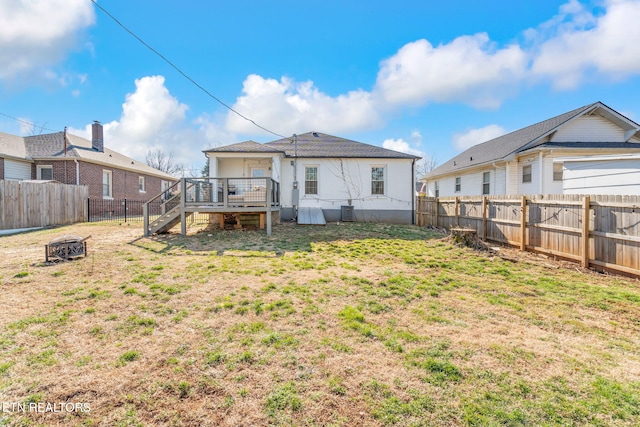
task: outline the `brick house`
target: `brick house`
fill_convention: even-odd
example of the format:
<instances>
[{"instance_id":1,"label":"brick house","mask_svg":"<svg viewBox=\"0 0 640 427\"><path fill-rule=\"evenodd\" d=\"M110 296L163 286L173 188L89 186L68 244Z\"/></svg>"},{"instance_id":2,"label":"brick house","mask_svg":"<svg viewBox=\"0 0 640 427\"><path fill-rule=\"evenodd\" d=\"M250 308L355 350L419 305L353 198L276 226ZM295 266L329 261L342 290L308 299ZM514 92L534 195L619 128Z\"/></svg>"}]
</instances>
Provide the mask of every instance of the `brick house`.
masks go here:
<instances>
[{"instance_id":1,"label":"brick house","mask_svg":"<svg viewBox=\"0 0 640 427\"><path fill-rule=\"evenodd\" d=\"M92 126L92 141L64 132L22 137L0 132L0 179L33 180L51 180L74 185L87 185L90 199L124 199L145 201L158 194L178 179L140 162L104 147L103 126L96 121Z\"/></svg>"}]
</instances>

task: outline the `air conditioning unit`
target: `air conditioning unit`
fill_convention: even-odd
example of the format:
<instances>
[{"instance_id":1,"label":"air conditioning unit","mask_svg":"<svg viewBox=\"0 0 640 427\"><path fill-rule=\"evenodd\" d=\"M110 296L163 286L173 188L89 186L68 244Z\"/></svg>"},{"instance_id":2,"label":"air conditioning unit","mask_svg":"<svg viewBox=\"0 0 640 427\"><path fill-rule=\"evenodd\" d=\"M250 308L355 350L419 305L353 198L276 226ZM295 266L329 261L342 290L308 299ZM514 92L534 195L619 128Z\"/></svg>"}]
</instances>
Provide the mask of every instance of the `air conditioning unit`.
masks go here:
<instances>
[{"instance_id":1,"label":"air conditioning unit","mask_svg":"<svg viewBox=\"0 0 640 427\"><path fill-rule=\"evenodd\" d=\"M348 205L344 205L346 206L341 206L341 221L346 222L353 222L354 220L354 206Z\"/></svg>"}]
</instances>

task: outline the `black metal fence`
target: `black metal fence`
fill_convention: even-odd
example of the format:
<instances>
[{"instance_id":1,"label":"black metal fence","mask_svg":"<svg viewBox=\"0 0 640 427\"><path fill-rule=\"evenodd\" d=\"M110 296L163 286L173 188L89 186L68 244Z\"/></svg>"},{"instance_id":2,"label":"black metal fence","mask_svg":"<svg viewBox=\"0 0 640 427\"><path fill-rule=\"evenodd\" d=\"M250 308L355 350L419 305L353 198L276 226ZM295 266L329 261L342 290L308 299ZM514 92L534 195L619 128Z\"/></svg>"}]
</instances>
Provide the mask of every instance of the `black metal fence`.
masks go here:
<instances>
[{"instance_id":1,"label":"black metal fence","mask_svg":"<svg viewBox=\"0 0 640 427\"><path fill-rule=\"evenodd\" d=\"M99 199L89 198L87 201L88 222L94 222L103 221L117 223L143 223L143 205L147 202L143 200L115 199ZM207 223L209 220L209 214L194 213L190 218L189 223ZM162 200L156 202L152 202L152 205L156 204L158 206L149 206L154 211L161 211Z\"/></svg>"}]
</instances>

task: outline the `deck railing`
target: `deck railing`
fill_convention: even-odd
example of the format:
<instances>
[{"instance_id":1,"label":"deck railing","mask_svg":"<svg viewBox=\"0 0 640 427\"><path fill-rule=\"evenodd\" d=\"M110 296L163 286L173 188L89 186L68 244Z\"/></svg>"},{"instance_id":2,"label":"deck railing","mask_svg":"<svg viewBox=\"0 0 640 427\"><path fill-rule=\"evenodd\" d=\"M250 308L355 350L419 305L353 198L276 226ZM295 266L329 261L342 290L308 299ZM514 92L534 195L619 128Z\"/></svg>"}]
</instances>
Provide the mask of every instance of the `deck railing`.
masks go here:
<instances>
[{"instance_id":1,"label":"deck railing","mask_svg":"<svg viewBox=\"0 0 640 427\"><path fill-rule=\"evenodd\" d=\"M262 211L280 206L280 184L271 178L247 178L243 177L233 178L201 177L203 178L182 178L165 190L144 204L143 211L145 236L150 231L149 225L163 221L170 216L174 216L180 211L189 213L198 212L199 207L205 212L213 212L217 210L229 212L230 209L238 209L244 211L251 208Z\"/></svg>"},{"instance_id":2,"label":"deck railing","mask_svg":"<svg viewBox=\"0 0 640 427\"><path fill-rule=\"evenodd\" d=\"M206 178L182 178L181 183L182 192L186 195L184 202L186 206L234 207L255 207L280 206L280 184L270 178L218 178L208 177Z\"/></svg>"}]
</instances>

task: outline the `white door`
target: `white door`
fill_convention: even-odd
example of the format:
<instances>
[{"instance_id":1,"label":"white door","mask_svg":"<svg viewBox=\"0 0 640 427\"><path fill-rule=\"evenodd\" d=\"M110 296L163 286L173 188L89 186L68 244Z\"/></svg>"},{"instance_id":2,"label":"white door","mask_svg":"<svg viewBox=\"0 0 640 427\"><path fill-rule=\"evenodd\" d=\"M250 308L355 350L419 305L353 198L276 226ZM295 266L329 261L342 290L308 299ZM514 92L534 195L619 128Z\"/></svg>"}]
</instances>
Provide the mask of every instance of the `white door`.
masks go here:
<instances>
[{"instance_id":1,"label":"white door","mask_svg":"<svg viewBox=\"0 0 640 427\"><path fill-rule=\"evenodd\" d=\"M261 167L255 166L257 167L250 167L250 173L252 178L260 178L258 179L251 179L250 185L252 190L256 190L262 188L266 188L266 179L263 179L268 176L266 172L268 171L266 167Z\"/></svg>"}]
</instances>

